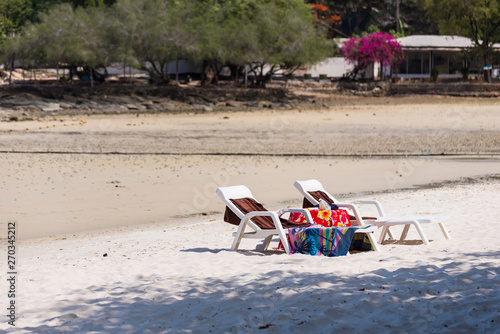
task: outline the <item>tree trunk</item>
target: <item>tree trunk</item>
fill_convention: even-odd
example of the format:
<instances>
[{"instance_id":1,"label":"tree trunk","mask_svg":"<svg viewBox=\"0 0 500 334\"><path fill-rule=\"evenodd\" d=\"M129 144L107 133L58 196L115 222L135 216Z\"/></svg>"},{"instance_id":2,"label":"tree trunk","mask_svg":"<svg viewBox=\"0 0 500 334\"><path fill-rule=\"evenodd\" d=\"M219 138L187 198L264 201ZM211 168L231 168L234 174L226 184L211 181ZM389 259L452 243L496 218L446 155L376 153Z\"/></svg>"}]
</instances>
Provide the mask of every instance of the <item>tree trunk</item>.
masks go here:
<instances>
[{"instance_id":1,"label":"tree trunk","mask_svg":"<svg viewBox=\"0 0 500 334\"><path fill-rule=\"evenodd\" d=\"M10 66L9 73L9 86L11 86L12 82L12 73L14 65L14 59L13 61L14 56L12 53L10 60L10 64L9 68Z\"/></svg>"},{"instance_id":2,"label":"tree trunk","mask_svg":"<svg viewBox=\"0 0 500 334\"><path fill-rule=\"evenodd\" d=\"M129 78L130 86L133 86L133 82L132 73L131 65L129 65Z\"/></svg>"},{"instance_id":3,"label":"tree trunk","mask_svg":"<svg viewBox=\"0 0 500 334\"><path fill-rule=\"evenodd\" d=\"M491 83L491 70L487 69L484 69L484 81L488 83ZM484 67L489 66L488 63L488 57L486 54L483 59L484 61Z\"/></svg>"},{"instance_id":4,"label":"tree trunk","mask_svg":"<svg viewBox=\"0 0 500 334\"><path fill-rule=\"evenodd\" d=\"M179 61L180 60L176 59L175 68L176 73L175 74L176 85L178 86L179 84Z\"/></svg>"},{"instance_id":5,"label":"tree trunk","mask_svg":"<svg viewBox=\"0 0 500 334\"><path fill-rule=\"evenodd\" d=\"M396 31L399 35L400 31L400 0L396 0Z\"/></svg>"},{"instance_id":6,"label":"tree trunk","mask_svg":"<svg viewBox=\"0 0 500 334\"><path fill-rule=\"evenodd\" d=\"M212 63L212 70L214 73L214 84L217 86L219 83L218 77L219 75L219 70L216 63Z\"/></svg>"},{"instance_id":7,"label":"tree trunk","mask_svg":"<svg viewBox=\"0 0 500 334\"><path fill-rule=\"evenodd\" d=\"M206 75L207 61L205 60L204 59L202 63L201 80L201 84L202 86L205 85L206 81Z\"/></svg>"}]
</instances>

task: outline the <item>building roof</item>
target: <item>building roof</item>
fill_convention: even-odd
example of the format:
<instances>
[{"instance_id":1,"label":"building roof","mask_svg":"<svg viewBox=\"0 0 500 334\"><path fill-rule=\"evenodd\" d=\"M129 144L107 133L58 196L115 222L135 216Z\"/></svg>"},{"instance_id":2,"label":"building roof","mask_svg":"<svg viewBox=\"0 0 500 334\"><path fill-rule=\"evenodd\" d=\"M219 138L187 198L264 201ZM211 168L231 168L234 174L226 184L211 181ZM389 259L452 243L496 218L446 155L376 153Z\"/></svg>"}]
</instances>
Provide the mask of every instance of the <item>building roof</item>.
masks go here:
<instances>
[{"instance_id":1,"label":"building roof","mask_svg":"<svg viewBox=\"0 0 500 334\"><path fill-rule=\"evenodd\" d=\"M459 50L464 48L473 47L474 45L473 41L466 37L457 36L439 35L412 35L414 36L403 37L397 39L403 48L403 49L428 50ZM496 48L500 48L500 44L494 44L493 47Z\"/></svg>"}]
</instances>

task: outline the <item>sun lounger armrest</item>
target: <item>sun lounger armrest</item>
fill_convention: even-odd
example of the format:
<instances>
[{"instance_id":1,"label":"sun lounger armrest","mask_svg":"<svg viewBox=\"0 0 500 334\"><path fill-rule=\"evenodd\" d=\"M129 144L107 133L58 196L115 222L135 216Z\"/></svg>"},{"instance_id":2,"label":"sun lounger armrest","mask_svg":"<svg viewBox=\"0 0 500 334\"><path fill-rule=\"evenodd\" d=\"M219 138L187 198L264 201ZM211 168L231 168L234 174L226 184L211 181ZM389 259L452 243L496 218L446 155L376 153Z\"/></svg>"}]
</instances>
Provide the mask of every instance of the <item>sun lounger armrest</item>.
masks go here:
<instances>
[{"instance_id":1,"label":"sun lounger armrest","mask_svg":"<svg viewBox=\"0 0 500 334\"><path fill-rule=\"evenodd\" d=\"M352 210L353 214L355 217L359 225L364 225L361 214L360 213L356 205L351 203L334 203L340 208L344 208Z\"/></svg>"},{"instance_id":2,"label":"sun lounger armrest","mask_svg":"<svg viewBox=\"0 0 500 334\"><path fill-rule=\"evenodd\" d=\"M242 221L244 221L253 217L258 216L269 216L274 220L275 218L278 222L279 221L279 217L276 212L268 211L254 211L247 213L242 219Z\"/></svg>"},{"instance_id":3,"label":"sun lounger armrest","mask_svg":"<svg viewBox=\"0 0 500 334\"><path fill-rule=\"evenodd\" d=\"M377 209L380 216L383 217L385 216L382 206L380 202L375 200L357 200L352 202L354 204L370 204L375 205Z\"/></svg>"},{"instance_id":4,"label":"sun lounger armrest","mask_svg":"<svg viewBox=\"0 0 500 334\"><path fill-rule=\"evenodd\" d=\"M284 209L280 209L282 210L278 211L278 216L281 217L284 213L293 212L297 212L301 213L305 216L306 220L309 224L313 224L314 223L311 215L309 211L305 209L297 208L286 208Z\"/></svg>"}]
</instances>

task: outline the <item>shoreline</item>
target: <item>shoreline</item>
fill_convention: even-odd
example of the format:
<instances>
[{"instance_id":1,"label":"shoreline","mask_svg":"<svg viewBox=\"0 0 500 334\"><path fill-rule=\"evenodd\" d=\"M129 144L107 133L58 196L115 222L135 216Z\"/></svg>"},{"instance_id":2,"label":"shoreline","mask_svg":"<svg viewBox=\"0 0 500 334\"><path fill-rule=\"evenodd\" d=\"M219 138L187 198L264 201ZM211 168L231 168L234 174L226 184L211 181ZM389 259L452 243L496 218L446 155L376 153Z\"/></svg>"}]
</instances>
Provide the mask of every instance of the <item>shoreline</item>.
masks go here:
<instances>
[{"instance_id":1,"label":"shoreline","mask_svg":"<svg viewBox=\"0 0 500 334\"><path fill-rule=\"evenodd\" d=\"M379 159L418 158L441 158L451 158L460 159L481 160L494 159L500 156L500 153L483 152L471 153L357 153L330 153L261 153L233 153L227 152L223 153L209 152L187 152L183 153L175 152L121 152L115 151L103 152L79 151L81 152L69 151L34 151L28 150L24 151L2 150L0 154L19 154L58 155L91 155L136 156L192 156L207 157L211 156L220 157L281 157L304 158L325 158L348 159L352 158L365 159Z\"/></svg>"},{"instance_id":2,"label":"shoreline","mask_svg":"<svg viewBox=\"0 0 500 334\"><path fill-rule=\"evenodd\" d=\"M43 236L18 240L18 244L25 245L33 243L50 242L57 240L63 240L75 238L84 238L96 235L115 235L113 234L147 229L147 230L159 228L161 226L170 228L181 227L186 224L207 223L217 221L226 224L221 220L224 214L224 210L212 212L199 212L186 215L179 215L168 217L164 221L144 222L133 224L118 226L107 226L93 230L77 231L69 233ZM370 198L375 199L380 195L402 193L430 189L438 190L444 188L454 188L460 186L500 182L500 174L493 174L489 175L480 175L473 177L464 177L453 180L446 180L418 185L407 188L390 189L375 191L363 191L355 193L335 193L337 199L351 201L353 200ZM298 208L298 200L293 200L275 201L267 209L274 211L284 208ZM0 246L7 240L0 237Z\"/></svg>"},{"instance_id":3,"label":"shoreline","mask_svg":"<svg viewBox=\"0 0 500 334\"><path fill-rule=\"evenodd\" d=\"M193 213L185 215L178 215L169 217L163 221L144 222L133 224L113 226L107 226L95 229L47 236L41 236L27 239L17 240L18 245L26 245L50 242L60 240L83 239L96 236L111 236L130 233L135 233L139 231L158 230L165 228L182 228L187 225L220 223L226 225L230 225L223 221L224 211L222 208L220 211L202 212ZM479 175L475 177L465 177L453 180L446 180L418 185L414 187L381 190L377 191L363 191L355 193L336 193L335 197L341 201L351 202L355 200L368 199L376 199L380 196L419 192L419 191L430 190L436 191L443 190L452 190L458 187L500 183L500 174L492 174L490 175ZM300 208L299 201L295 200L278 200L266 205L270 211L277 211L284 208ZM6 239L0 237L0 245L6 243ZM227 251L230 248L228 244ZM223 207L222 201L220 206Z\"/></svg>"},{"instance_id":4,"label":"shoreline","mask_svg":"<svg viewBox=\"0 0 500 334\"><path fill-rule=\"evenodd\" d=\"M499 178L498 169L500 159L465 159L457 160L444 158L354 159L267 157L159 157L101 156L75 157L29 154L0 154L9 165L2 168L6 176L15 175L17 179L3 182L2 197L11 195L11 199L0 203L0 209L11 214L6 218L20 221L19 240L25 240L74 234L152 224L170 224L179 220L189 223L189 219L206 218L215 219L223 214L224 206L215 193L217 186L241 184L248 186L256 198L270 210L301 206L302 199L292 185L296 179L318 178L326 188L340 199L358 196L372 199L381 194L418 190L453 185L493 182ZM19 170L15 162L23 166L33 164L32 168ZM29 186L20 187L20 179L28 182ZM310 162L314 162L314 168L307 167Z\"/></svg>"}]
</instances>

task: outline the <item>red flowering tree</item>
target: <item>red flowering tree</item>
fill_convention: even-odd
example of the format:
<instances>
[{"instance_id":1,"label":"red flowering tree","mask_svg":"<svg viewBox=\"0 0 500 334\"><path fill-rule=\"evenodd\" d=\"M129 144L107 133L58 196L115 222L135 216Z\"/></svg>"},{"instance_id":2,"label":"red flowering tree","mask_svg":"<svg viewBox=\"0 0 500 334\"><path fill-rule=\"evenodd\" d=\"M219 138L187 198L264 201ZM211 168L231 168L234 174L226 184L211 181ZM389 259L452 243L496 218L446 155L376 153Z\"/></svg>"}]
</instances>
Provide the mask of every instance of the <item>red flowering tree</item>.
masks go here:
<instances>
[{"instance_id":1,"label":"red flowering tree","mask_svg":"<svg viewBox=\"0 0 500 334\"><path fill-rule=\"evenodd\" d=\"M321 4L310 4L309 6L311 7L313 16L313 21L317 24L323 25L328 28L328 35L333 38L335 30L341 23L342 19L340 15L335 14L331 14L329 8Z\"/></svg>"},{"instance_id":2,"label":"red flowering tree","mask_svg":"<svg viewBox=\"0 0 500 334\"><path fill-rule=\"evenodd\" d=\"M403 53L400 44L394 37L387 33L381 32L377 32L358 38L353 37L347 40L343 45L341 49L341 52L344 58L355 67L351 74L352 78L353 78L361 71L378 62L383 66L391 66L399 64L403 58Z\"/></svg>"}]
</instances>

